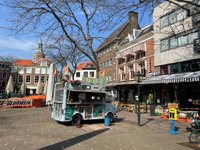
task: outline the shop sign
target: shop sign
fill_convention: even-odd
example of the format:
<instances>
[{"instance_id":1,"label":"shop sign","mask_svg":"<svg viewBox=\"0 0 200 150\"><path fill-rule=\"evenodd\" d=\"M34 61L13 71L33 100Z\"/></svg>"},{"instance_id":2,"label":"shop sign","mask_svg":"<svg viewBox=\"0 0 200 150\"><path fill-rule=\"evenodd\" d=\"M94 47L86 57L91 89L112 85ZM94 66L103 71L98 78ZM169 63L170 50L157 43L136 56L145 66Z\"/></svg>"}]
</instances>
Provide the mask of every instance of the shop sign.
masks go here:
<instances>
[{"instance_id":1,"label":"shop sign","mask_svg":"<svg viewBox=\"0 0 200 150\"><path fill-rule=\"evenodd\" d=\"M21 101L19 100L15 100L11 101L13 100L9 100L7 101L0 101L0 106L21 106L28 105L32 105L32 100L25 100Z\"/></svg>"},{"instance_id":2,"label":"shop sign","mask_svg":"<svg viewBox=\"0 0 200 150\"><path fill-rule=\"evenodd\" d=\"M188 103L189 102L193 105L197 105L195 106L199 105L200 107L200 99L192 100L194 99L188 99Z\"/></svg>"},{"instance_id":3,"label":"shop sign","mask_svg":"<svg viewBox=\"0 0 200 150\"><path fill-rule=\"evenodd\" d=\"M179 108L179 104L177 103L168 103L168 107L169 109L172 108L177 108L175 109Z\"/></svg>"}]
</instances>

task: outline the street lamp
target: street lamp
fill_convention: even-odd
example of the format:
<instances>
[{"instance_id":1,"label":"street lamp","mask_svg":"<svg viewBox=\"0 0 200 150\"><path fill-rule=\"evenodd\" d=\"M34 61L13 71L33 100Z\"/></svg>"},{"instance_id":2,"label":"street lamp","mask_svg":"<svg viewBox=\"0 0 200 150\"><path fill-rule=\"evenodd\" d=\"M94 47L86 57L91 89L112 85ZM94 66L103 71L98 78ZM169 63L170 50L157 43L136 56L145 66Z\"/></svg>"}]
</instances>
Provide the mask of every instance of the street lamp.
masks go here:
<instances>
[{"instance_id":1,"label":"street lamp","mask_svg":"<svg viewBox=\"0 0 200 150\"><path fill-rule=\"evenodd\" d=\"M140 76L142 76L139 71L138 71L136 75L137 79L136 77L136 81L138 82L138 93L136 98L138 105L137 109L138 107L137 114L137 124L139 128L140 126L140 114L141 116L140 111L140 85L141 79L140 81Z\"/></svg>"}]
</instances>

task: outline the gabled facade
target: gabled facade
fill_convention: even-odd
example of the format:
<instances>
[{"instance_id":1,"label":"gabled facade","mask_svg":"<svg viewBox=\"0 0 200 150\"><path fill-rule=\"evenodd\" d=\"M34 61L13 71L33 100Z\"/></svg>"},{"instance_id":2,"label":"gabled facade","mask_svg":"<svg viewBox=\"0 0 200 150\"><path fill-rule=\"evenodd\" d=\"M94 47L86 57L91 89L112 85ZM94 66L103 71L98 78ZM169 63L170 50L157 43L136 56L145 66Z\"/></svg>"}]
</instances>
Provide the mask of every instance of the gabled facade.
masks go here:
<instances>
[{"instance_id":1,"label":"gabled facade","mask_svg":"<svg viewBox=\"0 0 200 150\"><path fill-rule=\"evenodd\" d=\"M77 66L76 71L74 76L74 80L77 80L82 81L82 79L83 77L96 78L97 74L96 73L96 66L91 62L84 62L82 63L81 63Z\"/></svg>"},{"instance_id":2,"label":"gabled facade","mask_svg":"<svg viewBox=\"0 0 200 150\"><path fill-rule=\"evenodd\" d=\"M154 43L153 36L153 26L151 25L145 28L137 31L139 32L136 38L135 36L131 41L124 45L120 47L119 46L119 51L117 53L116 58L117 78L117 83L131 81L135 81L136 79L136 75L139 71L139 74L143 76L144 79L151 74L154 74L154 54L153 41Z\"/></svg>"},{"instance_id":3,"label":"gabled facade","mask_svg":"<svg viewBox=\"0 0 200 150\"><path fill-rule=\"evenodd\" d=\"M138 31L133 30L133 33L128 35L118 48L118 52L116 54L116 82L111 84L106 85L109 86L114 86L117 91L115 95L117 99L123 102L129 102L133 103L135 99L135 95L137 95L138 75L139 73L140 77L140 81L141 80L147 79L145 78L151 76L154 74L154 48L153 29L153 25L150 25ZM143 96L146 96L148 89L148 87L144 93L143 91Z\"/></svg>"},{"instance_id":4,"label":"gabled facade","mask_svg":"<svg viewBox=\"0 0 200 150\"><path fill-rule=\"evenodd\" d=\"M43 52L42 43L39 43L38 46L38 51L37 49L34 55L33 60L26 60L22 59L14 61L10 67L11 69L11 73L14 85L15 85L14 88L16 92L19 92L21 85L24 81L26 88L26 94L36 94L37 84L40 78L42 83L43 88L44 88L46 81L47 83L49 73L49 69L50 61L46 58L44 57Z\"/></svg>"},{"instance_id":5,"label":"gabled facade","mask_svg":"<svg viewBox=\"0 0 200 150\"><path fill-rule=\"evenodd\" d=\"M116 54L118 50L118 48L122 42L127 36L128 34L132 34L133 33L133 29L139 29L138 20L138 14L134 12L129 12L129 21L128 21L123 24L118 28L114 31L113 31L111 35L107 37L105 41L98 47L96 51L98 58L98 60L100 67L99 77L104 77L107 79L108 83L112 83L116 82Z\"/></svg>"}]
</instances>

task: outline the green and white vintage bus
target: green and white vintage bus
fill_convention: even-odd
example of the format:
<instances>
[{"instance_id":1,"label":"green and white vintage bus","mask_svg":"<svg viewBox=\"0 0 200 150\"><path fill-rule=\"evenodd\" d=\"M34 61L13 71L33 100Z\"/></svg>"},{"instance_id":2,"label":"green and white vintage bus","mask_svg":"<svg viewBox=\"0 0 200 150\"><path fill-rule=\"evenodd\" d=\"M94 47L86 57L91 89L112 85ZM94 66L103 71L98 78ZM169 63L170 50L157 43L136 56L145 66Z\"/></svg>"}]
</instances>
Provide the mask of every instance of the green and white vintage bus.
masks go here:
<instances>
[{"instance_id":1,"label":"green and white vintage bus","mask_svg":"<svg viewBox=\"0 0 200 150\"><path fill-rule=\"evenodd\" d=\"M70 83L66 83L63 85L59 83L56 83L55 86L54 90L54 94L52 104L52 112L51 117L57 121L62 122L76 121L79 117L82 120L90 120L103 119L107 117L111 118L111 120L115 117L116 113L116 111L115 107L113 103L114 100L113 95L107 92L101 91L97 87L90 85L82 85L78 87L73 87Z\"/></svg>"}]
</instances>

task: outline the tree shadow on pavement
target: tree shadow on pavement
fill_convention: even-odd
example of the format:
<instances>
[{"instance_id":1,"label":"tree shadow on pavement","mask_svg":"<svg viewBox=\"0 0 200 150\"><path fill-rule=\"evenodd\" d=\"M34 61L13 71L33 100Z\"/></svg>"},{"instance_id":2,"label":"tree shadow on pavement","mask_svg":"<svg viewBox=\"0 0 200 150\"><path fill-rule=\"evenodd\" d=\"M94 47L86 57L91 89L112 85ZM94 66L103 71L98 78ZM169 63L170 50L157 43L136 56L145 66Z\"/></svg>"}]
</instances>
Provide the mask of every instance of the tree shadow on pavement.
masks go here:
<instances>
[{"instance_id":1,"label":"tree shadow on pavement","mask_svg":"<svg viewBox=\"0 0 200 150\"><path fill-rule=\"evenodd\" d=\"M108 128L104 128L106 129L102 129L98 130L88 133L75 137L71 139L66 140L56 143L52 145L47 146L39 149L40 150L62 150L66 148L70 147L76 144L91 138L108 130L110 129Z\"/></svg>"},{"instance_id":2,"label":"tree shadow on pavement","mask_svg":"<svg viewBox=\"0 0 200 150\"><path fill-rule=\"evenodd\" d=\"M192 148L194 150L200 150L200 145L198 144L194 144L187 142L183 142L181 143L177 143L179 144L186 147Z\"/></svg>"},{"instance_id":3,"label":"tree shadow on pavement","mask_svg":"<svg viewBox=\"0 0 200 150\"><path fill-rule=\"evenodd\" d=\"M148 118L146 122L140 125L143 126L150 122L154 120L153 118Z\"/></svg>"}]
</instances>

